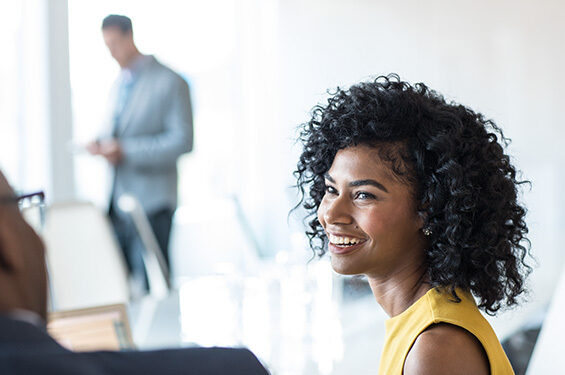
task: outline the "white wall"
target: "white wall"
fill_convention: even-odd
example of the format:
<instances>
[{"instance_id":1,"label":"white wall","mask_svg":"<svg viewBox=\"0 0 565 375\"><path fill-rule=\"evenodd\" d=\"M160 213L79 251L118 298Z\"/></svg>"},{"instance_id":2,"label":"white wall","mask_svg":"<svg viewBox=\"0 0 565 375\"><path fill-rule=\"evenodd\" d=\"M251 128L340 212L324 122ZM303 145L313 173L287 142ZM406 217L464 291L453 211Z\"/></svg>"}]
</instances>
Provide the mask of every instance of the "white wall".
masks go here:
<instances>
[{"instance_id":1,"label":"white wall","mask_svg":"<svg viewBox=\"0 0 565 375\"><path fill-rule=\"evenodd\" d=\"M506 129L521 153L533 158L564 158L565 153L558 145L558 137L565 134L565 130L558 126L559 114L558 109L563 100L561 84L565 78L562 67L565 60L565 49L561 47L562 22L565 6L555 1L497 1L454 2L441 0L423 2L413 1L394 2L359 0L346 3L335 0L315 1L281 1L280 29L281 69L287 121L295 122L304 118L303 113L310 108L309 102L329 87L352 83L381 73L396 72L409 81L424 81L447 96L487 113ZM547 139L547 131L551 131L553 138ZM531 147L534 140L539 147Z\"/></svg>"},{"instance_id":2,"label":"white wall","mask_svg":"<svg viewBox=\"0 0 565 375\"><path fill-rule=\"evenodd\" d=\"M74 193L74 181L71 156L66 146L72 137L67 40L67 0L25 0L16 2L1 2L0 9L6 20L0 26L0 41L4 54L0 67L0 167L14 187L18 190L26 192L44 190L48 201L52 202L71 199Z\"/></svg>"}]
</instances>

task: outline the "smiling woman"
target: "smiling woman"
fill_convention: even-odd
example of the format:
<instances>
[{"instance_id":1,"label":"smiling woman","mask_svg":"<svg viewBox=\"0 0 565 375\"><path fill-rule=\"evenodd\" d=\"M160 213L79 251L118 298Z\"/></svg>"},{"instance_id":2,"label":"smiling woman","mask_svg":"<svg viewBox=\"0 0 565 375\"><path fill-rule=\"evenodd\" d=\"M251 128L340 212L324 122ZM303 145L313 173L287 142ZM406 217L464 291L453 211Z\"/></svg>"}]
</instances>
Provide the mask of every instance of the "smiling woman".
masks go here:
<instances>
[{"instance_id":1,"label":"smiling woman","mask_svg":"<svg viewBox=\"0 0 565 375\"><path fill-rule=\"evenodd\" d=\"M392 274L405 265L407 259L419 264L423 263L425 242L420 230L423 225L423 219L417 214L416 205L410 187L391 176L387 167L380 160L377 147L359 145L346 148L337 152L332 165L326 176L326 192L318 209L318 218L329 237L328 248L332 255L332 267L341 274L367 274L371 280Z\"/></svg>"},{"instance_id":2,"label":"smiling woman","mask_svg":"<svg viewBox=\"0 0 565 375\"><path fill-rule=\"evenodd\" d=\"M494 332L478 309L494 315L503 305L514 306L523 290L524 280L531 269L523 262L528 252L527 228L524 221L525 210L517 201L519 182L513 167L498 140L507 141L494 123L464 106L448 102L439 94L422 84L410 85L394 74L344 90L338 89L325 106L317 106L310 121L302 127L301 137L304 147L296 173L303 203L310 217L308 234L313 251L320 255L330 251L333 270L343 274L365 274L378 302L390 317L386 324L387 335L379 369L379 374L513 374L512 369Z\"/></svg>"}]
</instances>

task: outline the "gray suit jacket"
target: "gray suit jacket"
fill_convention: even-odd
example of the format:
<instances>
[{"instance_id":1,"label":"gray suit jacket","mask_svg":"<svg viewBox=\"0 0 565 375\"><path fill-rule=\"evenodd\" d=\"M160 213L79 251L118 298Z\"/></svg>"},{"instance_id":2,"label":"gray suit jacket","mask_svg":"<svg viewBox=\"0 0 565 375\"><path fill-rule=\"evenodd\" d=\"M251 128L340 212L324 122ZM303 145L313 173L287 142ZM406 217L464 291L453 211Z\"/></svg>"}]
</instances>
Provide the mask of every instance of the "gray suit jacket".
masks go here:
<instances>
[{"instance_id":1,"label":"gray suit jacket","mask_svg":"<svg viewBox=\"0 0 565 375\"><path fill-rule=\"evenodd\" d=\"M108 352L90 352L76 353L68 351L57 343L47 334L31 324L11 319L0 315L0 374L53 375L126 375L130 374L165 375L181 374L192 375L268 375L266 370L249 350L243 349L215 348L196 348L150 351Z\"/></svg>"},{"instance_id":2,"label":"gray suit jacket","mask_svg":"<svg viewBox=\"0 0 565 375\"><path fill-rule=\"evenodd\" d=\"M177 203L177 160L180 155L193 149L193 130L191 102L189 88L185 80L172 70L158 62L153 56L147 56L147 61L141 68L121 115L115 133L122 147L124 159L114 170L113 184L113 196L117 198L126 192L138 198L147 214L164 207L175 208ZM115 109L111 106L107 120L105 137L112 137ZM115 83L110 98L115 107L119 84Z\"/></svg>"}]
</instances>

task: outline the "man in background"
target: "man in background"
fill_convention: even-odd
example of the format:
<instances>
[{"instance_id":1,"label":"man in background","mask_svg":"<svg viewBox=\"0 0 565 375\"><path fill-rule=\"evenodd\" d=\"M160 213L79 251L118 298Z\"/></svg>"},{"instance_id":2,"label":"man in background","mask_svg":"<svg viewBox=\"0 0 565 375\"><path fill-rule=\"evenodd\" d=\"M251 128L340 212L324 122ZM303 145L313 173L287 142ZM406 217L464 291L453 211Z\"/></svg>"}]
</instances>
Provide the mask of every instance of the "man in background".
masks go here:
<instances>
[{"instance_id":1,"label":"man in background","mask_svg":"<svg viewBox=\"0 0 565 375\"><path fill-rule=\"evenodd\" d=\"M103 38L112 56L120 64L121 72L113 87L110 98L110 106L104 134L86 146L90 154L103 156L113 168L114 173L110 195L109 214L132 276L147 288L147 281L142 257L143 245L130 217L119 209L118 200L124 194L129 194L138 199L148 217L150 224L162 251L166 264L170 267L168 245L173 213L177 204L177 160L180 155L192 150L193 138L192 109L189 89L185 80L172 70L158 62L153 56L141 54L134 43L131 19L122 15L109 15L103 20L102 27Z\"/></svg>"},{"instance_id":2,"label":"man in background","mask_svg":"<svg viewBox=\"0 0 565 375\"><path fill-rule=\"evenodd\" d=\"M97 352L76 353L63 348L47 334L45 326L47 314L47 277L43 243L23 218L18 209L17 200L4 176L0 171L0 374L22 374L63 375L70 374L93 375L130 374L167 375L171 374L218 375L228 374L235 375L267 375L266 371L252 353L245 349L209 348L197 348L151 351Z\"/></svg>"}]
</instances>

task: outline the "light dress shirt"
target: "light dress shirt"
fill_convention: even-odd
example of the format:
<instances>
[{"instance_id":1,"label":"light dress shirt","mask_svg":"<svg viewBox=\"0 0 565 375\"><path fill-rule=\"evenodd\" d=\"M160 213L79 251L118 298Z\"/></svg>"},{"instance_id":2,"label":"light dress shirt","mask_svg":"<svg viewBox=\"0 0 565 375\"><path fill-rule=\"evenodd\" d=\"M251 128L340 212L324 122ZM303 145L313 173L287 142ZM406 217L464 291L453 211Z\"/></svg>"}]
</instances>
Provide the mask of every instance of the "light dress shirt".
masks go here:
<instances>
[{"instance_id":1,"label":"light dress shirt","mask_svg":"<svg viewBox=\"0 0 565 375\"><path fill-rule=\"evenodd\" d=\"M138 77L140 72L151 60L150 56L146 55L139 55L128 67L122 68L118 77L118 89L114 113L114 125L112 133L114 137L117 135L117 131L119 124L121 115L129 99L131 91Z\"/></svg>"}]
</instances>

